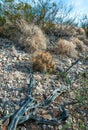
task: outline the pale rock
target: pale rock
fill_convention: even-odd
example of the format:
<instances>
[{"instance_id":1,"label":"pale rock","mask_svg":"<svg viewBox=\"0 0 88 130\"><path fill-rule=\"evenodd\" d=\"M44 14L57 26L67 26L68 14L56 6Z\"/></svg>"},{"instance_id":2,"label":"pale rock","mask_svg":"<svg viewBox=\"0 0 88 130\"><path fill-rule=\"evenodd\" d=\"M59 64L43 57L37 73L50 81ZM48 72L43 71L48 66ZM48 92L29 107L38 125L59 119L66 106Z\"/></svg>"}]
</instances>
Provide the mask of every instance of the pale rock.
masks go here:
<instances>
[{"instance_id":1,"label":"pale rock","mask_svg":"<svg viewBox=\"0 0 88 130\"><path fill-rule=\"evenodd\" d=\"M52 118L53 117L49 114L45 115L43 115L43 118L51 120Z\"/></svg>"},{"instance_id":2,"label":"pale rock","mask_svg":"<svg viewBox=\"0 0 88 130\"><path fill-rule=\"evenodd\" d=\"M34 79L36 80L40 80L38 81L42 80L41 76L37 75L34 75Z\"/></svg>"},{"instance_id":3,"label":"pale rock","mask_svg":"<svg viewBox=\"0 0 88 130\"><path fill-rule=\"evenodd\" d=\"M78 87L80 86L75 83L73 83L72 86L74 88L80 88Z\"/></svg>"},{"instance_id":4,"label":"pale rock","mask_svg":"<svg viewBox=\"0 0 88 130\"><path fill-rule=\"evenodd\" d=\"M62 125L59 125L58 128L60 130L62 129Z\"/></svg>"},{"instance_id":5,"label":"pale rock","mask_svg":"<svg viewBox=\"0 0 88 130\"><path fill-rule=\"evenodd\" d=\"M12 46L12 50L15 57L16 56L17 58L18 54L18 53L14 46Z\"/></svg>"},{"instance_id":6,"label":"pale rock","mask_svg":"<svg viewBox=\"0 0 88 130\"><path fill-rule=\"evenodd\" d=\"M3 60L6 61L7 61L6 57L4 57Z\"/></svg>"},{"instance_id":7,"label":"pale rock","mask_svg":"<svg viewBox=\"0 0 88 130\"><path fill-rule=\"evenodd\" d=\"M36 88L36 92L41 93L45 92L45 90L38 86Z\"/></svg>"},{"instance_id":8,"label":"pale rock","mask_svg":"<svg viewBox=\"0 0 88 130\"><path fill-rule=\"evenodd\" d=\"M23 125L20 130L27 130Z\"/></svg>"},{"instance_id":9,"label":"pale rock","mask_svg":"<svg viewBox=\"0 0 88 130\"><path fill-rule=\"evenodd\" d=\"M48 111L44 110L40 112L43 114L41 115L46 115L48 113L46 112Z\"/></svg>"},{"instance_id":10,"label":"pale rock","mask_svg":"<svg viewBox=\"0 0 88 130\"><path fill-rule=\"evenodd\" d=\"M17 57L14 57L14 61L18 60L17 59Z\"/></svg>"},{"instance_id":11,"label":"pale rock","mask_svg":"<svg viewBox=\"0 0 88 130\"><path fill-rule=\"evenodd\" d=\"M19 61L22 61L22 57L20 55L18 58Z\"/></svg>"},{"instance_id":12,"label":"pale rock","mask_svg":"<svg viewBox=\"0 0 88 130\"><path fill-rule=\"evenodd\" d=\"M19 105L16 105L15 108L15 110L18 110L20 108Z\"/></svg>"},{"instance_id":13,"label":"pale rock","mask_svg":"<svg viewBox=\"0 0 88 130\"><path fill-rule=\"evenodd\" d=\"M29 57L24 56L26 57L22 58L25 60L29 60Z\"/></svg>"},{"instance_id":14,"label":"pale rock","mask_svg":"<svg viewBox=\"0 0 88 130\"><path fill-rule=\"evenodd\" d=\"M75 95L74 92L70 92L69 94L72 99L75 99Z\"/></svg>"},{"instance_id":15,"label":"pale rock","mask_svg":"<svg viewBox=\"0 0 88 130\"><path fill-rule=\"evenodd\" d=\"M71 59L67 59L67 63L66 64L67 66L71 66L72 62L71 63Z\"/></svg>"}]
</instances>

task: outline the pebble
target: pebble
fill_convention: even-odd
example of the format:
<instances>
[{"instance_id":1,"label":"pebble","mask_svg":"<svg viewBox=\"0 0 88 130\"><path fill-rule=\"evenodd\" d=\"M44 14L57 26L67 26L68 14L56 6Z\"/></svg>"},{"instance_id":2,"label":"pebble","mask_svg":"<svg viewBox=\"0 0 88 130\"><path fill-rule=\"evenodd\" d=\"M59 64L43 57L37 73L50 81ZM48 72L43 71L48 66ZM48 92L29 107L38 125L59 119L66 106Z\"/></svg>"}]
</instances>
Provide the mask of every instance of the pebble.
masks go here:
<instances>
[{"instance_id":1,"label":"pebble","mask_svg":"<svg viewBox=\"0 0 88 130\"><path fill-rule=\"evenodd\" d=\"M72 62L71 59L67 59L67 63L66 64L67 66L71 66Z\"/></svg>"},{"instance_id":2,"label":"pebble","mask_svg":"<svg viewBox=\"0 0 88 130\"><path fill-rule=\"evenodd\" d=\"M51 120L52 118L53 117L49 114L45 115L43 115L43 118Z\"/></svg>"}]
</instances>

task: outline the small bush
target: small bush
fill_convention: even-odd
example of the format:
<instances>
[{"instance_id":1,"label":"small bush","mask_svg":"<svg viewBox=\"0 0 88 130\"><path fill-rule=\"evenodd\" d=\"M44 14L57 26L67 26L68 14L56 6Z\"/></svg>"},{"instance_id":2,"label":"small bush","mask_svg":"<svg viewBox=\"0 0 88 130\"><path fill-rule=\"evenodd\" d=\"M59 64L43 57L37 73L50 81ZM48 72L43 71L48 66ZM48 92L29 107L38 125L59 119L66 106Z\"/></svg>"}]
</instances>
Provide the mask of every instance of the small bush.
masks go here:
<instances>
[{"instance_id":1,"label":"small bush","mask_svg":"<svg viewBox=\"0 0 88 130\"><path fill-rule=\"evenodd\" d=\"M77 38L73 37L75 38L71 38L71 40L73 43L74 44L75 44L77 49L81 51L83 51L84 47L83 44L83 42Z\"/></svg>"},{"instance_id":2,"label":"small bush","mask_svg":"<svg viewBox=\"0 0 88 130\"><path fill-rule=\"evenodd\" d=\"M36 25L28 24L25 20L21 20L19 24L18 22L18 26L20 30L22 33L22 34L19 40L19 44L23 47L28 49L26 50L32 51L30 52L37 50L46 50L47 46L47 43L46 38L43 33L41 29L37 26Z\"/></svg>"},{"instance_id":3,"label":"small bush","mask_svg":"<svg viewBox=\"0 0 88 130\"><path fill-rule=\"evenodd\" d=\"M0 27L0 36L3 37L7 38L13 41L17 40L15 41L17 41L18 37L19 39L20 33L17 26L13 23L10 21L8 19L4 25Z\"/></svg>"},{"instance_id":4,"label":"small bush","mask_svg":"<svg viewBox=\"0 0 88 130\"><path fill-rule=\"evenodd\" d=\"M85 36L86 34L84 29L80 27L81 28L76 28L76 31L81 35Z\"/></svg>"},{"instance_id":5,"label":"small bush","mask_svg":"<svg viewBox=\"0 0 88 130\"><path fill-rule=\"evenodd\" d=\"M23 18L27 21L31 23L32 23L42 26L40 27L45 27L45 24L48 24L49 29L54 23L67 24L73 25L75 20L73 20L75 19L70 17L71 12L73 9L72 5L68 5L64 4L65 3L60 0L58 2L58 3L53 0L33 0L28 2L26 1L22 1L18 0L18 2L15 2L15 0L2 0L4 1L0 2L0 15L4 15L5 19L8 19L13 22L16 22L17 19L19 19Z\"/></svg>"},{"instance_id":6,"label":"small bush","mask_svg":"<svg viewBox=\"0 0 88 130\"><path fill-rule=\"evenodd\" d=\"M0 16L0 26L3 26L6 22L6 21L5 17Z\"/></svg>"},{"instance_id":7,"label":"small bush","mask_svg":"<svg viewBox=\"0 0 88 130\"><path fill-rule=\"evenodd\" d=\"M45 72L49 72L50 73L54 72L56 68L56 64L53 59L50 53L49 52L45 52L41 51L40 53L40 51L36 51L34 54L34 57L32 59L33 71Z\"/></svg>"},{"instance_id":8,"label":"small bush","mask_svg":"<svg viewBox=\"0 0 88 130\"><path fill-rule=\"evenodd\" d=\"M71 57L76 57L77 55L77 51L75 50L76 46L77 45L75 45L71 42L68 41L64 39L61 39L57 41L57 48L56 49L57 53L65 55L63 54L65 54Z\"/></svg>"}]
</instances>

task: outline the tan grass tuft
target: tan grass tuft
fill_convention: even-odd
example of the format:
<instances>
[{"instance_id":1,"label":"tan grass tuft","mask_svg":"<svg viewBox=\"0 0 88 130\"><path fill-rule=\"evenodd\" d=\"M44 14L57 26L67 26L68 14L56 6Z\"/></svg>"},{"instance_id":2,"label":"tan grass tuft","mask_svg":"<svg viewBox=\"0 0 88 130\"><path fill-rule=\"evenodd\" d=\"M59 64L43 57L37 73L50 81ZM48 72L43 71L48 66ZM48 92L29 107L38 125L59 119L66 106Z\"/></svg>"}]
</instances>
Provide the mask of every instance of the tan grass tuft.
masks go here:
<instances>
[{"instance_id":1,"label":"tan grass tuft","mask_svg":"<svg viewBox=\"0 0 88 130\"><path fill-rule=\"evenodd\" d=\"M34 54L34 56L31 61L32 61L33 69L33 71L45 72L49 72L52 73L56 68L56 64L53 59L50 53L41 51L36 51Z\"/></svg>"},{"instance_id":2,"label":"tan grass tuft","mask_svg":"<svg viewBox=\"0 0 88 130\"><path fill-rule=\"evenodd\" d=\"M22 34L19 40L20 45L26 48L31 51L40 50L46 50L47 46L46 39L42 31L38 26L29 24L24 20L21 20L18 24L18 26L23 34L23 36Z\"/></svg>"},{"instance_id":3,"label":"tan grass tuft","mask_svg":"<svg viewBox=\"0 0 88 130\"><path fill-rule=\"evenodd\" d=\"M76 31L81 35L85 36L86 34L84 29L82 28L77 28L77 30Z\"/></svg>"},{"instance_id":4,"label":"tan grass tuft","mask_svg":"<svg viewBox=\"0 0 88 130\"><path fill-rule=\"evenodd\" d=\"M61 54L65 54L71 57L76 57L77 55L77 51L75 50L76 46L77 45L75 45L71 42L68 41L64 39L60 39L59 41L58 39L57 46L57 53Z\"/></svg>"},{"instance_id":5,"label":"tan grass tuft","mask_svg":"<svg viewBox=\"0 0 88 130\"><path fill-rule=\"evenodd\" d=\"M74 44L75 44L77 49L81 51L85 50L84 49L83 42L77 38L73 37L75 38L71 38L71 40L73 43Z\"/></svg>"}]
</instances>

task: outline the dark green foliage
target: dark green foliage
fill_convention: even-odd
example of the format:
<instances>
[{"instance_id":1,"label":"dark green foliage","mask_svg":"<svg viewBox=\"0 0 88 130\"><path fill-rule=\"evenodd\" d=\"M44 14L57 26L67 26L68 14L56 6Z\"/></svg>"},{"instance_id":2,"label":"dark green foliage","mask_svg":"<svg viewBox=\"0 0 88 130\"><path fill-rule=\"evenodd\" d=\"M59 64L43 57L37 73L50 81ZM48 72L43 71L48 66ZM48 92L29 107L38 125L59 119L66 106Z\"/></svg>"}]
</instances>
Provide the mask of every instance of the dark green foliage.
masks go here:
<instances>
[{"instance_id":1,"label":"dark green foliage","mask_svg":"<svg viewBox=\"0 0 88 130\"><path fill-rule=\"evenodd\" d=\"M67 23L72 24L72 21L75 21L71 19L73 18L70 18L70 14L72 10L72 6L67 6L65 5L59 0L58 4L51 0L38 0L36 3L36 0L34 0L27 2L22 1L18 0L18 2L15 0L2 0L0 3L0 16L2 16L2 14L7 21L7 19L13 22L16 22L16 20L23 18L27 21L31 23L38 24L36 25L41 25L41 27L46 27L44 26L53 27L55 23L61 23L61 24L66 22Z\"/></svg>"},{"instance_id":2,"label":"dark green foliage","mask_svg":"<svg viewBox=\"0 0 88 130\"><path fill-rule=\"evenodd\" d=\"M0 26L4 25L6 22L6 21L5 17L1 16L0 17Z\"/></svg>"}]
</instances>

